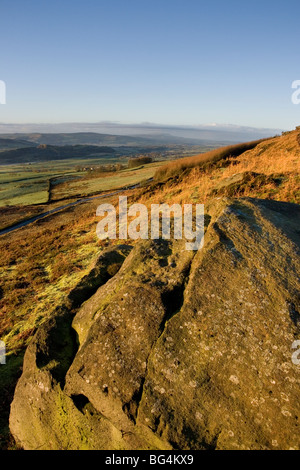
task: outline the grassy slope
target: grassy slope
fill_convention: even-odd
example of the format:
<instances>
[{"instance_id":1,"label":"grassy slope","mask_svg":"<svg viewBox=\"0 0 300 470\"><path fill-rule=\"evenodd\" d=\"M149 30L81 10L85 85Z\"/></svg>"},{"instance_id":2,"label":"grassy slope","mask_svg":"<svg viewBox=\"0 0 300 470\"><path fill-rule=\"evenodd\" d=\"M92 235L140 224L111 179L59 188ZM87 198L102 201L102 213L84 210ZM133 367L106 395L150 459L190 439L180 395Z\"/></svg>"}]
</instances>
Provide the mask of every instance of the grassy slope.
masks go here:
<instances>
[{"instance_id":1,"label":"grassy slope","mask_svg":"<svg viewBox=\"0 0 300 470\"><path fill-rule=\"evenodd\" d=\"M56 214L36 222L15 232L0 237L0 248L2 252L0 263L0 337L5 341L10 352L15 352L24 346L36 327L54 307L60 303L68 290L72 288L83 275L96 254L105 243L99 241L96 236L96 209L99 204L107 200L96 200L75 206ZM153 176L159 164L155 163L138 169L126 170L100 178L88 177L82 181L76 181L74 195L70 187L71 183L66 183L66 193L59 193L60 196L67 195L71 199L75 194L86 195L107 190L111 190L143 181ZM47 210L60 204L59 202L43 207ZM26 214L26 208L19 212L19 217ZM9 215L9 210L3 211L7 219ZM117 201L117 197L106 199Z\"/></svg>"},{"instance_id":2,"label":"grassy slope","mask_svg":"<svg viewBox=\"0 0 300 470\"><path fill-rule=\"evenodd\" d=\"M168 163L160 168L157 172L155 176L157 180L163 180L169 177L178 175L185 171L195 167L211 168L211 165L216 163L219 161L232 157L236 157L245 152L256 147L260 143L264 141L264 139L245 143L241 143L218 148L195 156L183 158L176 161Z\"/></svg>"},{"instance_id":3,"label":"grassy slope","mask_svg":"<svg viewBox=\"0 0 300 470\"><path fill-rule=\"evenodd\" d=\"M263 141L253 148L234 157L230 157L230 152L226 152L222 158L222 149L189 159L178 161L161 168L156 175L156 182L148 189L140 193L141 202L146 201L153 203L161 202L188 203L193 202L206 203L215 197L227 196L236 197L248 196L278 200L296 203L300 204L300 158L299 129L282 136ZM185 165L188 160L189 166ZM212 161L208 158L212 156Z\"/></svg>"}]
</instances>

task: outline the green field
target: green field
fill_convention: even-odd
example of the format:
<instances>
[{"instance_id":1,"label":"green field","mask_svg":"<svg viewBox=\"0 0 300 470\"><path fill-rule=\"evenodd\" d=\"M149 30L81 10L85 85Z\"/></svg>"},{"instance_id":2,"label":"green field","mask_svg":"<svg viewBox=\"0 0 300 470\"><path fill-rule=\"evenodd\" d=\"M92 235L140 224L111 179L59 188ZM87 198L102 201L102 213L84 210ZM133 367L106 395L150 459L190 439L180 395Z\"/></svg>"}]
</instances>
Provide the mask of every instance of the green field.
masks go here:
<instances>
[{"instance_id":1,"label":"green field","mask_svg":"<svg viewBox=\"0 0 300 470\"><path fill-rule=\"evenodd\" d=\"M0 173L0 207L11 205L24 205L44 203L48 202L48 192L49 178L48 174L42 174L38 176L20 171L11 172L8 174L2 171Z\"/></svg>"},{"instance_id":2,"label":"green field","mask_svg":"<svg viewBox=\"0 0 300 470\"><path fill-rule=\"evenodd\" d=\"M135 184L148 179L152 177L158 167L162 164L158 162L134 169L126 169L111 173L99 173L88 170L77 172L78 167L82 166L89 168L108 163L101 159L88 159L80 160L76 159L42 163L27 165L22 164L16 165L0 166L0 208L11 206L21 206L45 204L63 199L82 197L100 192ZM116 163L110 159L109 163ZM50 188L51 196L49 193Z\"/></svg>"},{"instance_id":3,"label":"green field","mask_svg":"<svg viewBox=\"0 0 300 470\"><path fill-rule=\"evenodd\" d=\"M90 175L80 178L73 179L54 186L52 190L52 196L51 200L54 201L61 199L76 197L82 197L106 191L113 190L139 183L153 177L156 170L163 163L159 162L155 162L135 169L126 169L113 173L97 175L90 174Z\"/></svg>"},{"instance_id":4,"label":"green field","mask_svg":"<svg viewBox=\"0 0 300 470\"><path fill-rule=\"evenodd\" d=\"M174 147L167 147L148 154L161 161L138 168L120 170L116 172L102 173L96 167L120 164L126 167L129 159L140 155L136 147L123 148L116 154L104 154L99 157L78 158L30 163L23 163L7 165L0 165L0 209L13 207L32 206L44 205L62 200L82 197L135 184L153 177L157 168L164 162L204 151L205 146L195 146L187 147L174 145Z\"/></svg>"},{"instance_id":5,"label":"green field","mask_svg":"<svg viewBox=\"0 0 300 470\"><path fill-rule=\"evenodd\" d=\"M79 179L87 174L83 172L77 173L75 168L79 165L99 164L103 164L103 159L99 160L92 159L90 160L81 160L64 160L60 161L30 164L24 164L6 165L0 166L0 207L25 205L40 204L44 204L48 202L49 194L49 180L55 178L68 178L74 175Z\"/></svg>"}]
</instances>

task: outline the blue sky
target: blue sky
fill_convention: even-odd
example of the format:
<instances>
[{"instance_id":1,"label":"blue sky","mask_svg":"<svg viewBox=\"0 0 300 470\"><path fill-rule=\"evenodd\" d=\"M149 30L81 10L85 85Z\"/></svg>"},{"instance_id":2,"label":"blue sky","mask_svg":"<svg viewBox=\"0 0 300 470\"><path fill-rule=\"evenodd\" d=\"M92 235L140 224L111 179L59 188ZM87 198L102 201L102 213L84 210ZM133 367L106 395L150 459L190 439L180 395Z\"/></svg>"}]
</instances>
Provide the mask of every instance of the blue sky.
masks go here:
<instances>
[{"instance_id":1,"label":"blue sky","mask_svg":"<svg viewBox=\"0 0 300 470\"><path fill-rule=\"evenodd\" d=\"M0 122L15 123L119 121L125 123L147 122L195 125L215 122L260 127L291 129L300 124L300 107L291 103L292 82L300 79L300 38L299 27L300 3L295 1L254 1L144 0L1 0L0 7L1 18L0 39L1 48L0 77L7 85L7 105L0 105Z\"/></svg>"}]
</instances>

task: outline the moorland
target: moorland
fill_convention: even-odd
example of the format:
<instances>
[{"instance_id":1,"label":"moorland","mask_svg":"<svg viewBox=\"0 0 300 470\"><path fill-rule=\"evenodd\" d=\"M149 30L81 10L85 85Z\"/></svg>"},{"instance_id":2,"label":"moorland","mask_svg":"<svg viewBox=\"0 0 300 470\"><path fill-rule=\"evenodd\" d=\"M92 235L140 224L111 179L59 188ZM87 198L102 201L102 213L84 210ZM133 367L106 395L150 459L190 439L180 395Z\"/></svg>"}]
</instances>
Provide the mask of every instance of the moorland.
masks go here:
<instances>
[{"instance_id":1,"label":"moorland","mask_svg":"<svg viewBox=\"0 0 300 470\"><path fill-rule=\"evenodd\" d=\"M75 201L81 201L1 236L0 336L7 346L7 365L1 368L1 448L106 448L108 435L112 448L192 449L203 448L295 448L299 445L295 433L298 412L295 388L298 370L289 365L289 385L282 374L290 349L289 342L298 335L297 273L299 260L299 236L296 229L300 200L300 130L296 130L282 135L252 142L203 149L170 147L146 152L127 148L125 154L119 149L109 155L0 166L1 229L6 228L33 216ZM139 242L99 240L96 235L98 199L117 205L120 189L130 202L140 202L148 206L154 203L205 203L208 247L203 253L186 254L177 243L140 245ZM42 417L39 407L26 407L21 399L32 386L33 396L52 411ZM106 336L110 353L98 350L90 339L96 330L99 337ZM124 366L116 381L106 374L108 357L114 358L115 367ZM96 375L91 356L105 379L101 391L89 384ZM152 162L128 168L128 160L146 154L152 158ZM73 317L72 329L79 336L76 345L70 346L69 325L64 319ZM54 333L60 348L69 357L67 362L51 348ZM270 356L267 368L266 353L275 345L276 360ZM141 344L135 328L143 330L145 343ZM289 420L285 426L278 417L279 404L283 410L280 416ZM32 425L20 427L17 415ZM11 403L15 394L9 428L8 423ZM262 400L259 411L254 410L256 401ZM84 375L77 372L85 367L89 372ZM209 349L214 350L213 359L207 356ZM116 307L124 301L123 313ZM131 383L133 367L137 379ZM61 417L52 423L50 415ZM42 388L33 389L38 380ZM43 396L43 387L51 391ZM65 336L61 339L58 325Z\"/></svg>"}]
</instances>

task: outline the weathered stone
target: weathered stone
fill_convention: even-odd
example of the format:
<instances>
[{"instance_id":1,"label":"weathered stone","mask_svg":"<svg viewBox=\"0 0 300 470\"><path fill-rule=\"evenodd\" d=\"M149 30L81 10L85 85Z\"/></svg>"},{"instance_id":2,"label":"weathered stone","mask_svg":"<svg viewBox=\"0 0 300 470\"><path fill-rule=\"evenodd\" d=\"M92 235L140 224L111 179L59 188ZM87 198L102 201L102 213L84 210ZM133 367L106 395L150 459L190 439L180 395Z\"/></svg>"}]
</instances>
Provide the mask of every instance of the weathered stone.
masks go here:
<instances>
[{"instance_id":1,"label":"weathered stone","mask_svg":"<svg viewBox=\"0 0 300 470\"><path fill-rule=\"evenodd\" d=\"M300 410L298 397L300 370L292 361L292 343L300 337L299 318L299 274L300 270L299 253L300 243L299 224L300 208L296 205L271 201L247 199L216 201L207 208L210 222L206 232L204 247L197 252L186 252L184 241L140 241L127 258L119 272L101 286L76 312L74 319L67 307L60 309L47 324L42 326L26 352L22 377L17 386L11 409L10 426L15 439L26 449L290 449L300 449L298 422Z\"/></svg>"}]
</instances>

